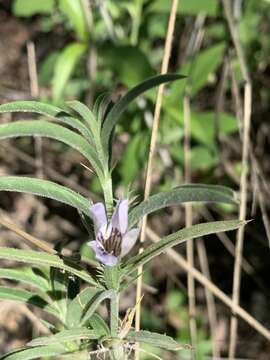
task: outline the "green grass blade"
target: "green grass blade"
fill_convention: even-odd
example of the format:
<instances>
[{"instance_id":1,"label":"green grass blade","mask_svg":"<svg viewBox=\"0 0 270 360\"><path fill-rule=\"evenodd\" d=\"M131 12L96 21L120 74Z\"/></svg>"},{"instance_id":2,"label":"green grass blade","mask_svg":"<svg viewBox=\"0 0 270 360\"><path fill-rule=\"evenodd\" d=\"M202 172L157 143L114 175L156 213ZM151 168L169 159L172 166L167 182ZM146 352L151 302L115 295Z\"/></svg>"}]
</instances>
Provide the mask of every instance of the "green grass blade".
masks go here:
<instances>
[{"instance_id":1,"label":"green grass blade","mask_svg":"<svg viewBox=\"0 0 270 360\"><path fill-rule=\"evenodd\" d=\"M228 188L216 185L192 184L185 184L166 192L162 192L151 196L146 200L142 202L132 210L129 215L129 227L134 226L143 216L166 207L183 203L190 202L215 202L228 203L232 204L236 202L233 191Z\"/></svg>"},{"instance_id":2,"label":"green grass blade","mask_svg":"<svg viewBox=\"0 0 270 360\"><path fill-rule=\"evenodd\" d=\"M142 253L135 256L129 260L127 262L124 266L123 272L126 274L135 271L139 266L143 265L148 262L155 257L159 255L168 249L185 242L190 239L192 239L206 235L210 234L214 234L220 232L229 231L237 229L241 226L245 225L245 221L233 220L226 221L218 221L205 223L194 225L190 227L182 229L170 235L163 238L158 242L151 245L142 252Z\"/></svg>"},{"instance_id":3,"label":"green grass blade","mask_svg":"<svg viewBox=\"0 0 270 360\"><path fill-rule=\"evenodd\" d=\"M49 304L41 297L36 293L33 293L29 291L16 288L12 288L1 286L0 287L0 300L9 300L22 302L31 305L33 305L54 316L59 317L57 312L55 308Z\"/></svg>"},{"instance_id":4,"label":"green grass blade","mask_svg":"<svg viewBox=\"0 0 270 360\"><path fill-rule=\"evenodd\" d=\"M102 176L102 168L96 153L92 146L80 135L76 134L75 132L57 124L54 124L47 121L39 120L20 120L22 121L17 121L0 125L0 139L10 138L11 137L32 136L37 135L54 139L60 141L73 148L80 152L86 159L88 159L99 176Z\"/></svg>"},{"instance_id":5,"label":"green grass blade","mask_svg":"<svg viewBox=\"0 0 270 360\"><path fill-rule=\"evenodd\" d=\"M0 176L0 191L8 191L21 192L28 193L56 200L71 206L79 210L89 216L89 207L92 202L81 195L64 186L58 184L51 181L41 179L37 179L28 177L16 176Z\"/></svg>"},{"instance_id":6,"label":"green grass blade","mask_svg":"<svg viewBox=\"0 0 270 360\"><path fill-rule=\"evenodd\" d=\"M55 255L48 254L46 253L29 250L14 249L12 248L0 247L0 259L14 260L15 261L31 264L38 266L46 266L53 267L64 270L70 273L75 275L88 283L92 285L99 286L91 275L80 267L79 265L73 263L67 259L63 259Z\"/></svg>"},{"instance_id":7,"label":"green grass blade","mask_svg":"<svg viewBox=\"0 0 270 360\"><path fill-rule=\"evenodd\" d=\"M111 133L121 115L126 109L133 100L146 91L161 84L172 81L179 80L186 77L178 74L165 74L163 75L158 75L150 78L141 83L134 87L130 90L117 102L115 104L106 116L102 130L102 142L105 149L107 149Z\"/></svg>"}]
</instances>

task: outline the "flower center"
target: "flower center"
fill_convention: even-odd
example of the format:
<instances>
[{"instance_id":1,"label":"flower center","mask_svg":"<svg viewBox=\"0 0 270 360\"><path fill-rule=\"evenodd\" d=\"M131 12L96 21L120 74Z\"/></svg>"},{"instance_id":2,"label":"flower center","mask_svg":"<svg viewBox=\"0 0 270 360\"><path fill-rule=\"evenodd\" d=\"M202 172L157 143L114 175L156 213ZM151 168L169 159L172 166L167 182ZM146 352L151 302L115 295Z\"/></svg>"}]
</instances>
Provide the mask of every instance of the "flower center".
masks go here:
<instances>
[{"instance_id":1,"label":"flower center","mask_svg":"<svg viewBox=\"0 0 270 360\"><path fill-rule=\"evenodd\" d=\"M117 257L121 254L122 236L120 232L116 229L112 229L111 233L109 237L104 239L103 236L100 242L106 251L107 252Z\"/></svg>"}]
</instances>

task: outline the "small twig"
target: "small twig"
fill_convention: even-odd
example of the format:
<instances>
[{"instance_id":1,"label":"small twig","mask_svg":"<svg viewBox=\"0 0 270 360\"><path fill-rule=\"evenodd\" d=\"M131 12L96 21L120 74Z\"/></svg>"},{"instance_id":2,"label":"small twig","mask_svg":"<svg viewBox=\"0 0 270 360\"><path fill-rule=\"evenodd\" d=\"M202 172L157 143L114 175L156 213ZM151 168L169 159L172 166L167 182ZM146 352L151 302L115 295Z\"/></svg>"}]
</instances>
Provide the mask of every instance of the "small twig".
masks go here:
<instances>
[{"instance_id":1,"label":"small twig","mask_svg":"<svg viewBox=\"0 0 270 360\"><path fill-rule=\"evenodd\" d=\"M32 243L33 244L46 252L52 254L57 254L57 251L56 251L44 241L41 240L31 235L20 229L14 224L13 224L8 221L7 221L1 217L0 218L0 224L5 227L14 232L28 242Z\"/></svg>"},{"instance_id":2,"label":"small twig","mask_svg":"<svg viewBox=\"0 0 270 360\"><path fill-rule=\"evenodd\" d=\"M156 147L157 138L159 121L162 103L164 88L164 84L159 86L157 96L154 115L152 127L151 138L145 183L144 197L146 200L149 196L151 188L152 177L153 163ZM172 42L178 4L178 0L172 0L171 10L170 15L166 36L164 52L161 69L161 74L167 73L171 51ZM138 275L136 295L136 302L138 302L142 295L142 273L143 269L141 266L138 270ZM145 216L142 222L142 227L140 239L141 244L143 244L146 235L146 231L147 217ZM136 313L135 323L135 327L137 331L141 328L140 327L141 307L139 306ZM135 352L135 360L139 360L139 347ZM140 252L144 249L141 245Z\"/></svg>"},{"instance_id":3,"label":"small twig","mask_svg":"<svg viewBox=\"0 0 270 360\"><path fill-rule=\"evenodd\" d=\"M230 32L239 61L242 74L245 82L244 93L244 111L241 135L242 135L242 163L240 183L240 200L239 219L245 220L247 209L248 170L249 150L249 139L250 125L252 101L252 91L250 78L243 50L239 37L239 31L232 12L232 5L230 0L222 0L223 5ZM236 254L233 279L233 303L237 306L239 303L240 298L241 268L244 240L244 227L240 227L237 233ZM234 313L231 318L229 353L229 358L234 360L236 350L238 322Z\"/></svg>"},{"instance_id":4,"label":"small twig","mask_svg":"<svg viewBox=\"0 0 270 360\"><path fill-rule=\"evenodd\" d=\"M220 359L220 351L218 339L216 338L218 321L217 323L217 313L215 304L215 300L213 294L205 286L205 292L207 307L210 329L211 336L213 347L213 359ZM211 280L210 270L209 267L206 249L205 248L205 244L203 239L199 238L197 241L197 247L199 258L201 270L204 276L210 280Z\"/></svg>"},{"instance_id":5,"label":"small twig","mask_svg":"<svg viewBox=\"0 0 270 360\"><path fill-rule=\"evenodd\" d=\"M185 183L191 183L190 152L190 99L187 93L184 97L184 167ZM191 341L192 347L196 349L197 339L196 313L195 292L195 283L192 275L188 272L188 294L189 316L189 321ZM187 240L186 248L187 260L191 267L194 267L194 245L193 239ZM185 226L189 228L192 224L193 219L192 205L189 203L185 203Z\"/></svg>"}]
</instances>

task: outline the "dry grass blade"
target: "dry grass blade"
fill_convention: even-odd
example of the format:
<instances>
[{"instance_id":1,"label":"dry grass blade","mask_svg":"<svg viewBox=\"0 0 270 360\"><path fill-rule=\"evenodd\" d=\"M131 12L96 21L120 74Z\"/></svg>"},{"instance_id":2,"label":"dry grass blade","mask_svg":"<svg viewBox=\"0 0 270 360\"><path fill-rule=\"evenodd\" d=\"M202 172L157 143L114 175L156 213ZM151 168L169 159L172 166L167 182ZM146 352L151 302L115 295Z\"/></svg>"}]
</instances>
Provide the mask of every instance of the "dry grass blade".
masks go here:
<instances>
[{"instance_id":1,"label":"dry grass blade","mask_svg":"<svg viewBox=\"0 0 270 360\"><path fill-rule=\"evenodd\" d=\"M188 262L184 258L184 257L171 248L165 252L175 261L175 263L187 272L190 272L194 278L227 306L238 316L248 323L252 327L268 340L270 341L270 331L253 317L245 310L242 307L235 303L211 281L195 268L190 266ZM160 240L159 236L152 230L148 226L147 231L147 235L151 241L156 242Z\"/></svg>"},{"instance_id":2,"label":"dry grass blade","mask_svg":"<svg viewBox=\"0 0 270 360\"><path fill-rule=\"evenodd\" d=\"M0 218L0 225L1 225L10 230L14 232L28 242L29 242L32 244L33 244L44 251L51 254L57 254L57 251L56 251L44 241L40 240L33 236L20 229L14 224L13 224L6 220L2 218Z\"/></svg>"},{"instance_id":3,"label":"dry grass blade","mask_svg":"<svg viewBox=\"0 0 270 360\"><path fill-rule=\"evenodd\" d=\"M191 183L190 153L190 97L185 94L184 101L184 163L185 183ZM188 293L189 315L189 320L191 343L193 348L196 348L197 338L196 313L195 290L195 284L193 276L188 272ZM194 267L194 248L193 239L190 239L186 245L187 260L191 267ZM192 224L192 220L193 216L192 211L192 205L188 202L185 206L185 226L189 228Z\"/></svg>"},{"instance_id":4,"label":"dry grass blade","mask_svg":"<svg viewBox=\"0 0 270 360\"><path fill-rule=\"evenodd\" d=\"M147 199L150 193L152 177L153 161L154 156L156 148L157 137L160 114L164 89L164 85L160 85L158 89L152 128L150 145L147 168L145 185L144 198ZM162 75L168 71L169 58L170 58L172 42L178 4L178 0L172 0L170 15L166 36L164 53L162 62L161 73ZM138 270L138 276L136 294L136 302L137 304L142 295L142 272L143 270L141 266ZM142 222L142 227L140 239L141 245L144 242L146 234L147 217L145 216ZM135 323L135 327L137 331L141 328L140 327L141 307L139 306L136 312ZM138 360L140 356L139 353L139 348L137 347L135 351L135 360ZM142 246L140 250L142 252Z\"/></svg>"},{"instance_id":5,"label":"dry grass blade","mask_svg":"<svg viewBox=\"0 0 270 360\"><path fill-rule=\"evenodd\" d=\"M232 2L227 0L222 0L223 5L226 18L239 62L240 64L242 75L245 81L244 96L244 109L242 129L242 162L240 184L240 200L239 219L245 220L246 216L248 179L249 142L250 123L252 102L252 89L248 69L246 63L244 54L241 43L239 39L239 35L238 28L235 23L232 11ZM240 228L237 233L236 253L233 280L233 304L238 306L240 297L241 271L242 257L244 241L244 228ZM233 308L233 314L231 319L230 334L229 356L230 360L235 358L237 338L237 332L238 322Z\"/></svg>"},{"instance_id":6,"label":"dry grass blade","mask_svg":"<svg viewBox=\"0 0 270 360\"><path fill-rule=\"evenodd\" d=\"M219 339L217 339L216 334L217 325L218 325L217 319L217 315L214 296L208 289L209 288L205 287L205 292L207 307L209 321L210 327L211 336L213 347L213 359L219 359L220 357ZM199 258L201 270L204 276L210 280L211 280L210 272L209 267L206 249L205 247L204 240L201 238L197 240L197 247Z\"/></svg>"}]
</instances>

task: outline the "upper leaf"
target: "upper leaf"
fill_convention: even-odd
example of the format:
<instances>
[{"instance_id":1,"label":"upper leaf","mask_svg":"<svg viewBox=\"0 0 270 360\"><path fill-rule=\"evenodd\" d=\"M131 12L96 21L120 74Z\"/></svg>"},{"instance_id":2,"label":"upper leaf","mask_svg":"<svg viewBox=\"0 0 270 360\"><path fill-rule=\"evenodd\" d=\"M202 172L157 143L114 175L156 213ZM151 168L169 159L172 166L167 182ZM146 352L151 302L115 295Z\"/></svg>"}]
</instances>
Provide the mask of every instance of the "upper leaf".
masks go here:
<instances>
[{"instance_id":1,"label":"upper leaf","mask_svg":"<svg viewBox=\"0 0 270 360\"><path fill-rule=\"evenodd\" d=\"M38 135L58 140L66 144L80 152L85 158L89 160L96 172L101 179L102 175L102 168L96 153L92 146L81 136L70 130L62 126L45 121L41 120L23 120L9 123L0 125L0 139L4 138L26 136L31 136Z\"/></svg>"},{"instance_id":2,"label":"upper leaf","mask_svg":"<svg viewBox=\"0 0 270 360\"><path fill-rule=\"evenodd\" d=\"M111 133L121 115L132 101L140 95L146 91L154 87L164 83L181 79L186 77L178 74L163 74L165 75L160 75L152 77L139 84L130 90L117 102L116 102L107 115L104 122L102 132L102 142L105 149L109 146L108 145Z\"/></svg>"},{"instance_id":3,"label":"upper leaf","mask_svg":"<svg viewBox=\"0 0 270 360\"><path fill-rule=\"evenodd\" d=\"M235 203L234 192L229 188L217 185L191 184L184 184L166 192L162 192L151 196L146 200L142 202L131 211L129 215L129 227L134 226L143 216L166 207L173 205L189 202L210 202Z\"/></svg>"},{"instance_id":4,"label":"upper leaf","mask_svg":"<svg viewBox=\"0 0 270 360\"><path fill-rule=\"evenodd\" d=\"M66 109L64 110L56 106L36 101L14 101L16 102L11 102L0 105L0 113L15 112L29 112L47 116L48 117L55 121L61 122L77 130L91 143L92 137L90 132L86 126L78 119L73 117L68 113Z\"/></svg>"}]
</instances>

